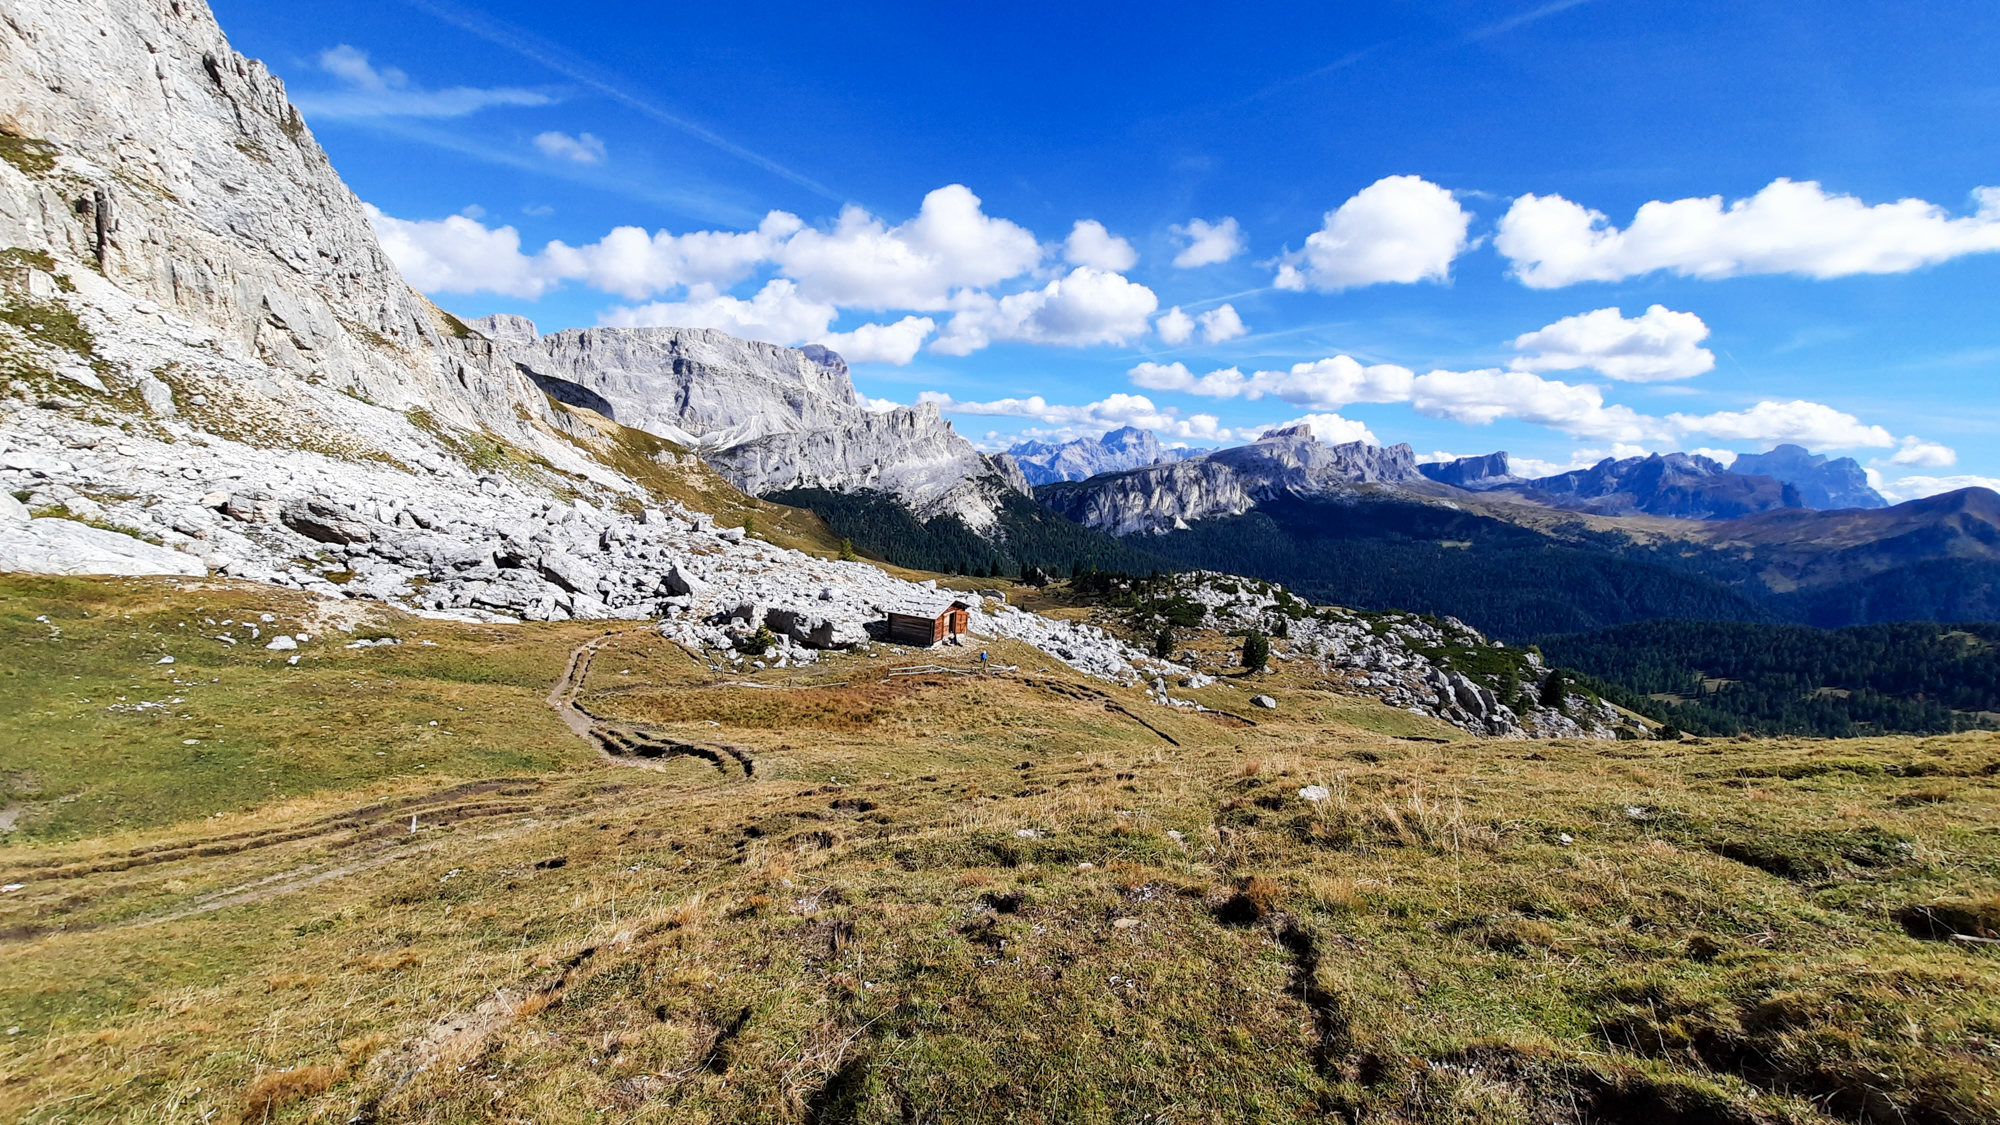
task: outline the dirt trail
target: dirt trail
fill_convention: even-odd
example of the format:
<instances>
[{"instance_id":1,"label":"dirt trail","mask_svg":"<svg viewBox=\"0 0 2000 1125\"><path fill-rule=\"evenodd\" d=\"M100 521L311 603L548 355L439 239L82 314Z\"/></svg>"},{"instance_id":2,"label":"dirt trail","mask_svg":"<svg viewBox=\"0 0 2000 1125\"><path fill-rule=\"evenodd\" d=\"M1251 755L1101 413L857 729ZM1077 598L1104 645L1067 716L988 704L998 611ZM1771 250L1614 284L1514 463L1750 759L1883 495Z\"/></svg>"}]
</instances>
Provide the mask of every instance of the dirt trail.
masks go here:
<instances>
[{"instance_id":1,"label":"dirt trail","mask_svg":"<svg viewBox=\"0 0 2000 1125\"><path fill-rule=\"evenodd\" d=\"M593 660L602 646L623 635L627 633L610 633L582 644L571 653L565 671L545 701L572 732L593 744L605 760L623 766L652 769L664 769L661 759L682 756L698 757L711 763L726 776L733 776L737 767L746 780L754 775L755 762L747 749L728 745L685 742L643 725L614 723L591 714L575 700L587 680Z\"/></svg>"}]
</instances>

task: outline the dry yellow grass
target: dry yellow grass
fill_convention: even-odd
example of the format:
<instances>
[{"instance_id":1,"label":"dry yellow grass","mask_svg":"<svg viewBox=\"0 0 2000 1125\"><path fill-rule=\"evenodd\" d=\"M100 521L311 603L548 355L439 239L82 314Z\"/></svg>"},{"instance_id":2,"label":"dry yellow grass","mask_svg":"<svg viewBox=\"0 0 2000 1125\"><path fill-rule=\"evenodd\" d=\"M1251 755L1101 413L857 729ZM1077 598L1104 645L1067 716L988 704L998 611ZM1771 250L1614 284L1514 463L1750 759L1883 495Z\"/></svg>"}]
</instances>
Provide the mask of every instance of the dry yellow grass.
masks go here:
<instances>
[{"instance_id":1,"label":"dry yellow grass","mask_svg":"<svg viewBox=\"0 0 2000 1125\"><path fill-rule=\"evenodd\" d=\"M659 638L632 631L607 640L582 691L592 710L741 746L757 763L750 777L691 758L630 770L583 751L536 768L323 785L235 813L20 840L0 848L1 969L0 1115L22 1121L1273 1121L1983 1121L2000 1112L2000 964L1986 946L1944 940L1989 918L2000 881L2000 738L1643 744L1414 742L1313 717L1345 702L1281 675L1256 680L1282 707L1250 727L1167 710L1006 651L1019 673L885 678L901 661L847 654L730 689ZM583 632L541 627L452 634L454 683L475 682L488 634L497 693L534 666L542 694ZM7 653L28 652L32 617L83 597L76 586L11 587L0 613ZM315 724L286 710L263 745L313 749ZM505 715L525 739L560 725L533 702ZM238 667L239 691L255 697L263 671ZM923 657L973 672L967 652ZM128 783L172 786L167 767Z\"/></svg>"}]
</instances>

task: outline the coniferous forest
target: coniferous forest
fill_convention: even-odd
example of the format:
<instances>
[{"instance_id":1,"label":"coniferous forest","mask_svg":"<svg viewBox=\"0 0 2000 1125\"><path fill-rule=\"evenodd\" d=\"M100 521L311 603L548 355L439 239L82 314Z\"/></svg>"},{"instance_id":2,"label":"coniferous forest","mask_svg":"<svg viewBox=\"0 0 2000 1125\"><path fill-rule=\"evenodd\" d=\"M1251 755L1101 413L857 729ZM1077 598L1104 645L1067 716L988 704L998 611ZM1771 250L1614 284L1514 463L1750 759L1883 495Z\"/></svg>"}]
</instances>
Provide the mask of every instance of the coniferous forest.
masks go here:
<instances>
[{"instance_id":1,"label":"coniferous forest","mask_svg":"<svg viewBox=\"0 0 2000 1125\"><path fill-rule=\"evenodd\" d=\"M1539 641L1550 663L1575 669L1600 682L1612 700L1696 734L1793 734L1838 738L1890 732L1941 733L1992 725L2000 718L2000 624L1894 623L1825 630L1804 626L1662 619Z\"/></svg>"}]
</instances>

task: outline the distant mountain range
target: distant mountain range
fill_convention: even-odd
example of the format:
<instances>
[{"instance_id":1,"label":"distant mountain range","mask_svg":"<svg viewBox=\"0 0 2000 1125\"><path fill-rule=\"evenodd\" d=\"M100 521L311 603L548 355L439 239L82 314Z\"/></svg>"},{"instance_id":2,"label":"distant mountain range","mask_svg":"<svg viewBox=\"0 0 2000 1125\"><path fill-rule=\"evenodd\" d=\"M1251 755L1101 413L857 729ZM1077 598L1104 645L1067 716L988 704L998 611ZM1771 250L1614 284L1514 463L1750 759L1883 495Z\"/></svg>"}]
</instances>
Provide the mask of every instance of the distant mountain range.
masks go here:
<instances>
[{"instance_id":1,"label":"distant mountain range","mask_svg":"<svg viewBox=\"0 0 2000 1125\"><path fill-rule=\"evenodd\" d=\"M1794 445L1782 445L1767 454L1742 455L1728 468L1707 456L1673 453L1602 461L1586 469L1532 479L1512 476L1507 452L1419 466L1428 479L1473 491L1508 491L1550 506L1609 515L1649 514L1691 519L1728 519L1780 508L1882 508L1888 502L1868 484L1865 472L1851 457L1832 460Z\"/></svg>"},{"instance_id":2,"label":"distant mountain range","mask_svg":"<svg viewBox=\"0 0 2000 1125\"><path fill-rule=\"evenodd\" d=\"M1025 442L1006 451L1019 465L1027 481L1034 487L1061 481L1082 480L1105 473L1179 460L1192 455L1188 449L1163 446L1151 431L1128 426L1110 431L1098 439L1079 439L1064 443Z\"/></svg>"}]
</instances>

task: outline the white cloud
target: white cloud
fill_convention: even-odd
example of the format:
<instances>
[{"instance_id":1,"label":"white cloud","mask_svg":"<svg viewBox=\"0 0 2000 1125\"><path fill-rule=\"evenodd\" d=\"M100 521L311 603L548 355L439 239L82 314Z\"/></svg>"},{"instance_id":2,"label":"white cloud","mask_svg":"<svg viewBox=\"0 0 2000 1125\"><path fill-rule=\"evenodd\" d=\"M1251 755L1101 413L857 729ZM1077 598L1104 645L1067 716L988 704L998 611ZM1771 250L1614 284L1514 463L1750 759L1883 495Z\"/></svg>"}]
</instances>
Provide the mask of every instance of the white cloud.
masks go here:
<instances>
[{"instance_id":1,"label":"white cloud","mask_svg":"<svg viewBox=\"0 0 2000 1125\"><path fill-rule=\"evenodd\" d=\"M1703 447L1687 450L1689 454L1707 457L1717 462L1726 468L1732 465L1739 455L1736 451Z\"/></svg>"},{"instance_id":2,"label":"white cloud","mask_svg":"<svg viewBox=\"0 0 2000 1125\"><path fill-rule=\"evenodd\" d=\"M1216 308L1192 317L1183 312L1179 306L1174 306L1155 320L1154 327L1164 342L1172 346L1178 346L1189 341L1198 329L1205 343L1218 344L1244 335L1249 331L1232 305L1226 303Z\"/></svg>"},{"instance_id":3,"label":"white cloud","mask_svg":"<svg viewBox=\"0 0 2000 1125\"><path fill-rule=\"evenodd\" d=\"M339 80L345 89L334 91L292 91L292 99L307 116L338 119L385 117L461 117L494 106L542 107L556 101L549 93L519 88L486 88L456 87L430 92L412 83L404 72L392 67L375 68L366 53L343 43L320 54L317 61L321 70Z\"/></svg>"},{"instance_id":4,"label":"white cloud","mask_svg":"<svg viewBox=\"0 0 2000 1125\"><path fill-rule=\"evenodd\" d=\"M1239 224L1233 217L1226 217L1213 224L1198 218L1192 219L1185 226L1175 225L1169 228L1173 235L1187 240L1187 245L1173 258L1173 265L1180 269L1193 268L1226 262L1242 252L1244 245Z\"/></svg>"},{"instance_id":5,"label":"white cloud","mask_svg":"<svg viewBox=\"0 0 2000 1125\"><path fill-rule=\"evenodd\" d=\"M1595 369L1611 379L1633 382L1649 382L1690 378L1711 370L1715 364L1714 353L1698 346L1710 331L1700 317L1692 313L1675 312L1655 303L1638 317L1626 319L1618 308L1607 308L1566 318L1513 340L1514 349L1538 354L1516 358L1509 366L1520 371Z\"/></svg>"},{"instance_id":6,"label":"white cloud","mask_svg":"<svg viewBox=\"0 0 2000 1125\"><path fill-rule=\"evenodd\" d=\"M750 276L803 227L797 216L772 210L754 232L699 231L678 235L662 230L650 235L637 226L616 227L597 243L573 248L559 241L548 244L537 267L553 278L583 280L594 288L638 300L685 285L727 286Z\"/></svg>"},{"instance_id":7,"label":"white cloud","mask_svg":"<svg viewBox=\"0 0 2000 1125\"><path fill-rule=\"evenodd\" d=\"M1921 476L1908 476L1892 481L1876 479L1871 482L1885 498L1897 503L1974 487L2000 491L2000 479L1973 475L1958 475L1943 477Z\"/></svg>"},{"instance_id":8,"label":"white cloud","mask_svg":"<svg viewBox=\"0 0 2000 1125\"><path fill-rule=\"evenodd\" d=\"M1620 442L1636 442L1671 438L1671 430L1658 419L1642 415L1623 405L1606 405L1599 387L1543 379L1530 373L1487 369L1468 372L1434 371L1413 380L1411 402L1420 413L1473 425L1485 425L1506 417L1556 429L1573 437Z\"/></svg>"},{"instance_id":9,"label":"white cloud","mask_svg":"<svg viewBox=\"0 0 2000 1125\"><path fill-rule=\"evenodd\" d=\"M1606 459L1617 460L1649 456L1652 451L1642 446L1623 443L1613 443L1609 449L1579 449L1573 451L1567 463L1552 462L1529 457L1509 456L1509 471L1516 476L1531 479L1537 479L1590 468Z\"/></svg>"},{"instance_id":10,"label":"white cloud","mask_svg":"<svg viewBox=\"0 0 2000 1125\"><path fill-rule=\"evenodd\" d=\"M1779 402L1767 400L1741 412L1721 412L1700 416L1672 414L1667 418L1679 431L1735 441L1755 441L1768 447L1791 442L1811 448L1891 447L1898 443L1880 426L1863 425L1857 418L1825 405L1806 401Z\"/></svg>"},{"instance_id":11,"label":"white cloud","mask_svg":"<svg viewBox=\"0 0 2000 1125\"><path fill-rule=\"evenodd\" d=\"M1179 306L1174 306L1165 313L1160 315L1154 322L1154 328L1164 342L1171 346L1179 346L1191 339L1196 329L1196 323L1194 318L1184 313Z\"/></svg>"},{"instance_id":12,"label":"white cloud","mask_svg":"<svg viewBox=\"0 0 2000 1125\"><path fill-rule=\"evenodd\" d=\"M1235 367L1221 369L1196 378L1183 363L1163 365L1145 361L1127 372L1134 384L1148 389L1173 391L1219 398L1243 397L1254 401L1269 396L1317 410L1335 410L1356 402L1379 403L1405 401L1410 397L1413 374L1407 369L1393 365L1365 366L1345 355L1308 363L1297 364L1287 371L1260 371L1248 377Z\"/></svg>"},{"instance_id":13,"label":"white cloud","mask_svg":"<svg viewBox=\"0 0 2000 1125\"><path fill-rule=\"evenodd\" d=\"M962 185L949 185L927 194L917 216L893 228L856 206L845 208L830 233L808 227L789 238L775 258L809 297L853 308L935 310L950 308L954 291L987 287L1028 272L1040 262L1042 250L1031 232L1008 221L984 215L979 198Z\"/></svg>"},{"instance_id":14,"label":"white cloud","mask_svg":"<svg viewBox=\"0 0 2000 1125\"><path fill-rule=\"evenodd\" d=\"M983 293L965 294L957 312L931 347L937 353L962 356L1002 340L1066 346L1121 344L1144 334L1158 304L1156 295L1148 288L1116 274L1078 266L1067 276L1051 281L1045 287L995 299Z\"/></svg>"},{"instance_id":15,"label":"white cloud","mask_svg":"<svg viewBox=\"0 0 2000 1125\"><path fill-rule=\"evenodd\" d=\"M863 395L857 395L858 401L864 410L871 413L886 413L902 408L904 405L891 399L881 398L873 398Z\"/></svg>"},{"instance_id":16,"label":"white cloud","mask_svg":"<svg viewBox=\"0 0 2000 1125\"><path fill-rule=\"evenodd\" d=\"M1129 270L1137 263L1138 253L1127 240L1111 235L1103 224L1094 220L1081 220L1076 222L1064 245L1064 258L1072 264L1115 273Z\"/></svg>"},{"instance_id":17,"label":"white cloud","mask_svg":"<svg viewBox=\"0 0 2000 1125\"><path fill-rule=\"evenodd\" d=\"M1381 445L1380 440L1365 424L1333 413L1314 413L1264 428L1264 432L1289 428L1303 424L1310 426L1314 437L1321 442L1335 445L1359 441L1372 445Z\"/></svg>"},{"instance_id":18,"label":"white cloud","mask_svg":"<svg viewBox=\"0 0 2000 1125\"><path fill-rule=\"evenodd\" d=\"M1523 195L1500 221L1496 244L1524 285L1549 289L1585 281L1614 281L1660 269L1704 279L1786 272L1822 279L1856 274L1904 272L1965 254L2000 250L2000 188L1975 188L1978 212L1955 219L1942 207L1914 198L1871 206L1850 195L1830 195L1817 183L1779 179L1749 198L1725 205L1721 196L1645 203L1624 231L1609 225L1608 217L1559 196Z\"/></svg>"},{"instance_id":19,"label":"white cloud","mask_svg":"<svg viewBox=\"0 0 2000 1125\"><path fill-rule=\"evenodd\" d=\"M471 217L456 215L440 220L410 221L389 217L371 205L363 205L384 251L411 285L425 293L457 293L490 292L525 299L539 298L555 282L535 261L521 252L519 232L510 225L490 230Z\"/></svg>"},{"instance_id":20,"label":"white cloud","mask_svg":"<svg viewBox=\"0 0 2000 1125\"><path fill-rule=\"evenodd\" d=\"M941 392L927 391L920 393L918 401L934 403L946 413L1027 418L1062 428L1071 438L1085 434L1097 435L1127 425L1162 432L1178 438L1218 441L1232 440L1249 435L1222 426L1215 415L1197 414L1184 417L1172 408L1159 408L1147 397L1120 393L1082 406L1051 404L1039 395L1024 399L1008 398L986 402L963 402Z\"/></svg>"},{"instance_id":21,"label":"white cloud","mask_svg":"<svg viewBox=\"0 0 2000 1125\"><path fill-rule=\"evenodd\" d=\"M1472 217L1447 190L1416 176L1387 176L1361 191L1326 216L1323 228L1307 238L1305 248L1283 259L1275 284L1281 288L1332 291L1386 282L1409 283L1427 280L1448 281L1451 263L1468 245L1467 233Z\"/></svg>"},{"instance_id":22,"label":"white cloud","mask_svg":"<svg viewBox=\"0 0 2000 1125\"><path fill-rule=\"evenodd\" d=\"M600 316L600 325L615 327L683 327L716 329L737 337L785 345L826 338L828 326L838 314L834 306L802 299L794 282L779 278L768 283L749 301L718 293L712 285L693 285L684 301L658 302L633 308L615 308Z\"/></svg>"},{"instance_id":23,"label":"white cloud","mask_svg":"<svg viewBox=\"0 0 2000 1125\"><path fill-rule=\"evenodd\" d=\"M1204 341L1210 344L1218 344L1245 335L1248 330L1231 304L1225 304L1196 316L1196 321L1200 324Z\"/></svg>"},{"instance_id":24,"label":"white cloud","mask_svg":"<svg viewBox=\"0 0 2000 1125\"><path fill-rule=\"evenodd\" d=\"M587 164L600 163L608 157L604 141L592 134L585 131L575 138L557 130L538 134L533 141L537 148L551 158L564 159Z\"/></svg>"},{"instance_id":25,"label":"white cloud","mask_svg":"<svg viewBox=\"0 0 2000 1125\"><path fill-rule=\"evenodd\" d=\"M925 340L936 329L935 321L929 317L907 316L892 324L864 324L849 332L826 335L818 341L837 352L851 363L881 362L901 366L911 362Z\"/></svg>"},{"instance_id":26,"label":"white cloud","mask_svg":"<svg viewBox=\"0 0 2000 1125\"><path fill-rule=\"evenodd\" d=\"M1925 441L1914 436L1902 438L1902 448L1886 460L1888 464L1898 466L1932 468L1948 467L1957 463L1957 454L1955 450L1939 443Z\"/></svg>"}]
</instances>

